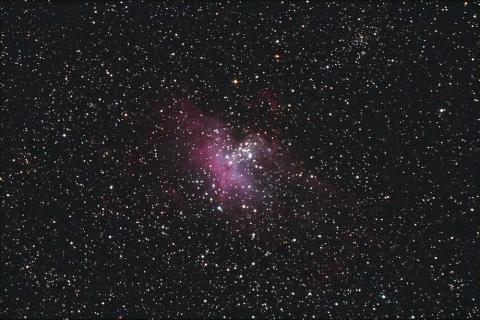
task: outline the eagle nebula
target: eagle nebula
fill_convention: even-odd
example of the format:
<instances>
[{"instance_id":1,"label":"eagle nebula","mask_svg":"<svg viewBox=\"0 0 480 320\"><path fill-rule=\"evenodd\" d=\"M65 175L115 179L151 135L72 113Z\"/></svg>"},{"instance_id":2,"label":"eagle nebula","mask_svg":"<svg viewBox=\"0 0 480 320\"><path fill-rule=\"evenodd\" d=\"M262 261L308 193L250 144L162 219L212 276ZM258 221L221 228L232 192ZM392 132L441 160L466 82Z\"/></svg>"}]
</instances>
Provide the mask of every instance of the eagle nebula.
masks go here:
<instances>
[{"instance_id":1,"label":"eagle nebula","mask_svg":"<svg viewBox=\"0 0 480 320\"><path fill-rule=\"evenodd\" d=\"M343 191L338 187L323 181L297 157L281 136L279 129L272 126L274 115L281 114L278 102L270 91L266 90L256 95L255 104L263 103L269 106L265 116L267 120L263 127L256 123L246 125L247 129L240 135L234 134L231 123L227 120L204 113L187 97L174 98L159 104L148 117L152 134L152 146L160 156L162 177L168 177L168 185L163 178L159 187L176 213L184 215L212 215L224 223L224 227L232 233L263 240L272 243L280 243L300 239L312 239L318 242L318 248L310 259L323 259L322 252L328 250L328 256L334 257L324 263L324 271L339 270L351 256L356 230L365 233L359 221L355 195Z\"/></svg>"}]
</instances>

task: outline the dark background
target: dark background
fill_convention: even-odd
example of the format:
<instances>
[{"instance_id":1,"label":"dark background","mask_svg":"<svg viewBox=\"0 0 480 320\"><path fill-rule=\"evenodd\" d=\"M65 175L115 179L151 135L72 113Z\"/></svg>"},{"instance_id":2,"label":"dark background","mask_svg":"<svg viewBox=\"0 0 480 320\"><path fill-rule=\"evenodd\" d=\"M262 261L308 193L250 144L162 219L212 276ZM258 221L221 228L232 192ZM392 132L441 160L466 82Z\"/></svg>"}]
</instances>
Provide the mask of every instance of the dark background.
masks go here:
<instances>
[{"instance_id":1,"label":"dark background","mask_svg":"<svg viewBox=\"0 0 480 320\"><path fill-rule=\"evenodd\" d=\"M1 181L2 212L2 317L301 317L478 317L478 4L471 2L393 3L235 2L185 2L30 3L2 2L2 111ZM362 230L348 254L348 261L333 269L317 268L316 264L335 262L339 249L326 250L311 260L306 252L317 252L320 244L306 235L290 246L281 241L266 243L231 233L220 218L183 194L173 200L162 192L166 185L184 186L171 175L152 134L154 111L175 97L189 97L204 113L225 121L236 136L241 137L242 128L275 129L277 139L294 150L296 161L355 200L358 210L346 213L341 220ZM263 89L273 93L282 105L284 116L274 120L266 104L254 98ZM182 207L199 214L179 216Z\"/></svg>"}]
</instances>

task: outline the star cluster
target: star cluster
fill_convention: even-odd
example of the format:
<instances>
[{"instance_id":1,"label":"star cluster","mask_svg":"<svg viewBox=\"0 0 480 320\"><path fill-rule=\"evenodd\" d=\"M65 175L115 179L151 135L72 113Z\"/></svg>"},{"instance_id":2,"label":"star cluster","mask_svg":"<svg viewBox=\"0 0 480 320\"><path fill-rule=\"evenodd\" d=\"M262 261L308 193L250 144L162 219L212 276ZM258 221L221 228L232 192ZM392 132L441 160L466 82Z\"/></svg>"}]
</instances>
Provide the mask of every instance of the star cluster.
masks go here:
<instances>
[{"instance_id":1,"label":"star cluster","mask_svg":"<svg viewBox=\"0 0 480 320\"><path fill-rule=\"evenodd\" d=\"M1 145L2 253L2 318L70 317L83 318L333 318L478 318L478 156L478 4L473 2L419 2L363 3L302 1L262 2L121 1L117 2L2 2L2 141Z\"/></svg>"}]
</instances>

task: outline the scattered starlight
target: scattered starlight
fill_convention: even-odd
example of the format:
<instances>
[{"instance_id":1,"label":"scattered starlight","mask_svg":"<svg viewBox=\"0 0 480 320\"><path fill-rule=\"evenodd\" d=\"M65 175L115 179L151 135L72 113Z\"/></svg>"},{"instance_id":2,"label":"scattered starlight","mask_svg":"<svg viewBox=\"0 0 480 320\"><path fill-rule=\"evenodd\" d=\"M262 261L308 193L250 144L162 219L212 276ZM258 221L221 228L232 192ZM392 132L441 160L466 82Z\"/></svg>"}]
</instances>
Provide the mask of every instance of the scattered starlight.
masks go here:
<instances>
[{"instance_id":1,"label":"scattered starlight","mask_svg":"<svg viewBox=\"0 0 480 320\"><path fill-rule=\"evenodd\" d=\"M48 318L61 316L83 318L350 318L479 318L477 274L471 269L478 257L478 20L476 3L389 3L263 2L149 2L23 3L5 3L2 7L2 317Z\"/></svg>"}]
</instances>

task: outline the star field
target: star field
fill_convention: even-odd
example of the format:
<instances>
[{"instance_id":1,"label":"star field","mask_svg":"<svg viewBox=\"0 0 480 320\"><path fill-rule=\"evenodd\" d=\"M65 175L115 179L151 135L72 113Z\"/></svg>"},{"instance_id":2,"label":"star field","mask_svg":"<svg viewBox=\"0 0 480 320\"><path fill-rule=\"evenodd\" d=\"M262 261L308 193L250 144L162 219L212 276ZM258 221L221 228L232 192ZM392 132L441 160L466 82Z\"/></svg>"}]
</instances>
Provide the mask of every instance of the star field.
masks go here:
<instances>
[{"instance_id":1,"label":"star field","mask_svg":"<svg viewBox=\"0 0 480 320\"><path fill-rule=\"evenodd\" d=\"M327 3L311 1L293 2L119 2L2 3L2 151L1 193L2 205L2 318L137 318L142 317L175 318L478 318L478 187L478 2Z\"/></svg>"}]
</instances>

